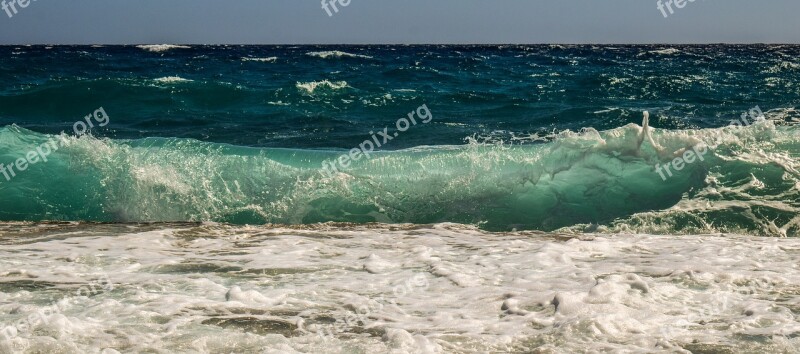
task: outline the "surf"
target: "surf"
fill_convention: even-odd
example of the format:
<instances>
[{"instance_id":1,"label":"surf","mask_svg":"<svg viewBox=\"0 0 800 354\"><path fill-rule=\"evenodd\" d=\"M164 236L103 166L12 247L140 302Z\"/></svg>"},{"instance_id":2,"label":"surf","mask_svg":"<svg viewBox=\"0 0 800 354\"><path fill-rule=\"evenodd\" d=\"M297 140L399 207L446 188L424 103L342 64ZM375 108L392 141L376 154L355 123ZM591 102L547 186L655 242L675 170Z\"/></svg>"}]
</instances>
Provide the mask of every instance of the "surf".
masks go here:
<instances>
[{"instance_id":1,"label":"surf","mask_svg":"<svg viewBox=\"0 0 800 354\"><path fill-rule=\"evenodd\" d=\"M398 151L376 151L372 159L353 162L349 169L327 176L318 172L322 162L342 154L342 150L313 150L245 147L174 138L119 140L61 136L65 143L46 163L34 165L13 181L0 183L0 221L70 220L74 221L135 222L212 221L239 224L309 224L325 222L425 224L443 222L472 224L488 230L535 230L638 229L655 233L651 226L658 224L662 233L710 231L782 236L798 234L798 188L800 167L793 157L800 153L796 129L763 122L749 126L686 131L653 129L646 118L641 126L632 124L602 132L591 129L560 132L548 143L524 145L472 144L456 146L424 146ZM12 125L0 129L0 158L6 161L53 137ZM705 161L694 163L664 182L652 168L701 139L711 147Z\"/></svg>"}]
</instances>

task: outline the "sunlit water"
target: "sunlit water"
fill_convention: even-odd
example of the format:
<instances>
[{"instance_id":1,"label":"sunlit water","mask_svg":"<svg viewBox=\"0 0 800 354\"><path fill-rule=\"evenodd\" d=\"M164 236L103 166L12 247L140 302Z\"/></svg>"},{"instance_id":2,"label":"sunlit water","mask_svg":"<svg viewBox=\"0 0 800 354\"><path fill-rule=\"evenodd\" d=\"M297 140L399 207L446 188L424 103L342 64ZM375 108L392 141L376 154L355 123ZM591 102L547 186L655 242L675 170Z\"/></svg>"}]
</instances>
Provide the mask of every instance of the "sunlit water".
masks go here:
<instances>
[{"instance_id":1,"label":"sunlit water","mask_svg":"<svg viewBox=\"0 0 800 354\"><path fill-rule=\"evenodd\" d=\"M13 178L0 177L0 353L641 353L800 353L800 271L800 129L800 45L604 46L512 46L218 46L0 47L0 163L17 168ZM403 132L366 158L329 175L320 169L385 128L394 133L396 121L423 104L431 110L430 121ZM680 154L701 145L708 152L666 177L658 171ZM102 106L108 122L77 138L72 125ZM59 149L23 171L14 162L50 141Z\"/></svg>"}]
</instances>

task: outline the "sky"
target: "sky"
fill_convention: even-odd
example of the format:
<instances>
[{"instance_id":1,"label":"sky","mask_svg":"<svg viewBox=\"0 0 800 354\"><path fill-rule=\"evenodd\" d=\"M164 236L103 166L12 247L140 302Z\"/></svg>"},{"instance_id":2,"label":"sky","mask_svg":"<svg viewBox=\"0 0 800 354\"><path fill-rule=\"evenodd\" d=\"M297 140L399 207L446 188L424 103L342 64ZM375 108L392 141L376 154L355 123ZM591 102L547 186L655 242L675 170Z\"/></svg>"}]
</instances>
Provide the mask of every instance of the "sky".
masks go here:
<instances>
[{"instance_id":1,"label":"sky","mask_svg":"<svg viewBox=\"0 0 800 354\"><path fill-rule=\"evenodd\" d=\"M800 43L800 0L668 0L684 1L682 9L672 3L661 11L656 0L351 0L347 6L336 3L337 12L328 4L331 17L318 0L0 0L15 3L16 14L0 10L0 44L357 44L418 44L515 43L524 44L547 43ZM30 1L24 9L16 3ZM324 0L331 2L348 0Z\"/></svg>"}]
</instances>

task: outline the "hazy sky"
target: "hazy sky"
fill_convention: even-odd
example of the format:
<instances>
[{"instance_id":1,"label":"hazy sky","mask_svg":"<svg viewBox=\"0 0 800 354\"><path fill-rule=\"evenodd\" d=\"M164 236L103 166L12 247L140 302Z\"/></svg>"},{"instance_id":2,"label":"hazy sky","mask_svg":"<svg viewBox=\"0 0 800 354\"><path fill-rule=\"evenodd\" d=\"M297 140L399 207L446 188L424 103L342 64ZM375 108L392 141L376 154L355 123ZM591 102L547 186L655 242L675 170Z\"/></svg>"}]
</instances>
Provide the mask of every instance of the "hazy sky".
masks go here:
<instances>
[{"instance_id":1,"label":"hazy sky","mask_svg":"<svg viewBox=\"0 0 800 354\"><path fill-rule=\"evenodd\" d=\"M18 12L10 18L0 9L0 44L116 44L171 43L211 44L224 43L258 44L363 43L684 43L735 42L800 43L800 0L698 0L686 3L682 10L673 6L674 13L665 18L653 0L354 0L329 17L319 0L36 0L23 9L16 5Z\"/></svg>"}]
</instances>

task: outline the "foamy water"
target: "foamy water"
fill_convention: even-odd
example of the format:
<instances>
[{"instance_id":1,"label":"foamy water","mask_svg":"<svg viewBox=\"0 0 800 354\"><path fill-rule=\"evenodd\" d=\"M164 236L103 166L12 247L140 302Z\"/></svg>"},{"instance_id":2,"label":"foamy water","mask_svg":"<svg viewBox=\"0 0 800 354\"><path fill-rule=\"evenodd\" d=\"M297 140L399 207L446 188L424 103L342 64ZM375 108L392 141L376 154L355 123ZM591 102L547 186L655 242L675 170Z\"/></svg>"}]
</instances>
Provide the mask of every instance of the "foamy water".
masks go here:
<instances>
[{"instance_id":1,"label":"foamy water","mask_svg":"<svg viewBox=\"0 0 800 354\"><path fill-rule=\"evenodd\" d=\"M370 56L363 55L345 52L336 50L337 51L323 51L311 52L307 53L308 56L321 58L325 59L332 58L353 58L372 59L372 57Z\"/></svg>"},{"instance_id":2,"label":"foamy water","mask_svg":"<svg viewBox=\"0 0 800 354\"><path fill-rule=\"evenodd\" d=\"M47 314L30 329L17 331L11 340L3 342L2 352L106 353L137 352L388 353L563 352L798 352L800 325L797 313L800 303L799 240L728 235L663 236L644 235L563 235L532 232L490 233L458 224L349 226L328 224L309 227L236 227L213 224L136 225L76 224L6 224L0 227L0 323L6 327L59 301L70 304L59 313ZM114 288L82 296L74 295L80 287L105 277Z\"/></svg>"},{"instance_id":3,"label":"foamy water","mask_svg":"<svg viewBox=\"0 0 800 354\"><path fill-rule=\"evenodd\" d=\"M243 60L241 61L248 61L263 62L267 62L272 63L276 61L279 58L275 57L253 58L254 57L245 57L241 59Z\"/></svg>"},{"instance_id":4,"label":"foamy water","mask_svg":"<svg viewBox=\"0 0 800 354\"><path fill-rule=\"evenodd\" d=\"M165 52L174 49L189 49L192 47L182 45L160 44L155 45L141 45L137 46L137 48L152 52Z\"/></svg>"},{"instance_id":5,"label":"foamy water","mask_svg":"<svg viewBox=\"0 0 800 354\"><path fill-rule=\"evenodd\" d=\"M313 94L316 90L322 88L332 90L337 90L342 89L349 86L345 81L332 82L328 80L323 80L321 81L307 82L303 83L299 82L296 85L297 89L304 92L309 94Z\"/></svg>"},{"instance_id":6,"label":"foamy water","mask_svg":"<svg viewBox=\"0 0 800 354\"><path fill-rule=\"evenodd\" d=\"M193 80L186 79L176 76L166 76L168 77L163 77L155 79L154 80L155 82L163 84L181 83L186 82L190 82Z\"/></svg>"}]
</instances>

